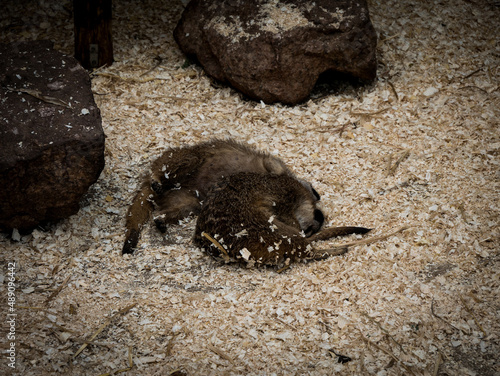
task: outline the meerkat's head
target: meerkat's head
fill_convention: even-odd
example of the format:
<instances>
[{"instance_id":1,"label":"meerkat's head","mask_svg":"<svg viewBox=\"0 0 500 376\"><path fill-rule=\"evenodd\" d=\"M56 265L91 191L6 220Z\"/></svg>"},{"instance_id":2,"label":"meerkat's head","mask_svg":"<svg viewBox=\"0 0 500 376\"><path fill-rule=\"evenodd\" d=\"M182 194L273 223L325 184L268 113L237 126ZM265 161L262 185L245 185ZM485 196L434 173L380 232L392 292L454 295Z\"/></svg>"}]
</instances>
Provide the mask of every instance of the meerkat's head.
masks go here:
<instances>
[{"instance_id":1,"label":"meerkat's head","mask_svg":"<svg viewBox=\"0 0 500 376\"><path fill-rule=\"evenodd\" d=\"M314 198L310 197L305 198L300 202L295 211L295 216L298 222L300 227L304 233L307 238L320 230L324 222L325 218L323 213L317 206L316 194Z\"/></svg>"}]
</instances>

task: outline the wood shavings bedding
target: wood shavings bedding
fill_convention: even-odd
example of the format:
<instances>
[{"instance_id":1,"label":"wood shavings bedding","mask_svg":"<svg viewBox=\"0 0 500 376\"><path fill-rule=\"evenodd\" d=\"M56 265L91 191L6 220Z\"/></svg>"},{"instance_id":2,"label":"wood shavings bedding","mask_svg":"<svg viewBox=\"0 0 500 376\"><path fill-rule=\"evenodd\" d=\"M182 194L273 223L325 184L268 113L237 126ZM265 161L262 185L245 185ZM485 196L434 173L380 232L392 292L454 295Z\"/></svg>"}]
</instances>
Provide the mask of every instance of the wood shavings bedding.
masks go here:
<instances>
[{"instance_id":1,"label":"wood shavings bedding","mask_svg":"<svg viewBox=\"0 0 500 376\"><path fill-rule=\"evenodd\" d=\"M318 87L311 100L299 106L266 105L246 100L229 88L214 85L199 66L182 67L185 61L171 34L183 8L180 2L114 2L113 31L116 63L92 74L93 90L102 115L106 139L106 166L98 182L90 190L79 213L43 231L39 229L14 241L9 233L0 235L2 269L0 291L0 305L7 307L7 262L16 262L16 373L25 375L64 374L99 375L127 369L126 374L251 375L493 375L500 372L497 356L500 349L499 260L499 67L498 37L493 33L500 11L494 3L452 3L369 2L372 20L379 35L379 80L369 87ZM219 264L193 246L194 217L170 228L163 238L152 226L145 230L137 254L121 257L125 214L142 173L165 148L206 140L212 137L233 137L280 156L298 175L312 182L321 195L328 225L348 224L374 227L376 236L404 224L414 227L384 241L352 248L345 256L294 266L280 275L271 269L251 269ZM38 2L35 6L28 2L9 2L4 8L9 17L1 19L2 42L24 39L49 38L65 53L72 53L70 2ZM10 348L4 319L0 343L4 352ZM13 374L4 357L0 367L2 374ZM343 364L336 353L353 359ZM75 357L85 341L91 342ZM32 13L20 10L31 4ZM122 314L116 313L137 304Z\"/></svg>"}]
</instances>

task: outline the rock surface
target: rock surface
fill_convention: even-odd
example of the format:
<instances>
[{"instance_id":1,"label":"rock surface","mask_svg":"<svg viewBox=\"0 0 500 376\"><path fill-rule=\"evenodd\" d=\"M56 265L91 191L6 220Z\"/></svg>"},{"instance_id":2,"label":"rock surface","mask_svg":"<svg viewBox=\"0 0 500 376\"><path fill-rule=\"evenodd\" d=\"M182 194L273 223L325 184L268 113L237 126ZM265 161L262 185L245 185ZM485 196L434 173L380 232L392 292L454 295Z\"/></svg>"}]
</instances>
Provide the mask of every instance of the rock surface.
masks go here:
<instances>
[{"instance_id":1,"label":"rock surface","mask_svg":"<svg viewBox=\"0 0 500 376\"><path fill-rule=\"evenodd\" d=\"M377 37L369 17L368 9L365 1L320 0L313 2L302 0L289 1L269 0L252 1L238 0L217 1L211 0L193 0L187 6L174 32L174 36L182 51L187 55L196 58L208 74L218 80L228 83L251 98L269 103L280 101L287 104L296 104L307 98L320 74L330 70L351 75L362 80L373 80L376 76L376 51Z\"/></svg>"},{"instance_id":2,"label":"rock surface","mask_svg":"<svg viewBox=\"0 0 500 376\"><path fill-rule=\"evenodd\" d=\"M52 49L52 42L34 41L22 43L0 45L0 137L2 145L0 149L0 229L29 229L42 222L59 220L77 212L82 196L97 179L104 166L104 137L100 112L94 101L88 74L74 58L66 56Z\"/></svg>"}]
</instances>

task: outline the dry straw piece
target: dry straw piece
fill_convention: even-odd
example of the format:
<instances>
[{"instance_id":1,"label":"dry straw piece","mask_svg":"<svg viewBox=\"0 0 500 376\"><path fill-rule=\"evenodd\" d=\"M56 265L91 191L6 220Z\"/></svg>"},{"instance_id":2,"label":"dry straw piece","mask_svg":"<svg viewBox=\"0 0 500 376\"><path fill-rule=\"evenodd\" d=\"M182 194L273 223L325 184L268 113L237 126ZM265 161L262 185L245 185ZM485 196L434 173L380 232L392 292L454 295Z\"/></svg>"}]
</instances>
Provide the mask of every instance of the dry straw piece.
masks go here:
<instances>
[{"instance_id":1,"label":"dry straw piece","mask_svg":"<svg viewBox=\"0 0 500 376\"><path fill-rule=\"evenodd\" d=\"M84 343L73 356L73 358L76 358L88 345L92 341L108 326L111 324L114 319L126 313L131 309L137 305L137 303L134 303L120 310L115 313L100 326L89 339L89 340Z\"/></svg>"}]
</instances>

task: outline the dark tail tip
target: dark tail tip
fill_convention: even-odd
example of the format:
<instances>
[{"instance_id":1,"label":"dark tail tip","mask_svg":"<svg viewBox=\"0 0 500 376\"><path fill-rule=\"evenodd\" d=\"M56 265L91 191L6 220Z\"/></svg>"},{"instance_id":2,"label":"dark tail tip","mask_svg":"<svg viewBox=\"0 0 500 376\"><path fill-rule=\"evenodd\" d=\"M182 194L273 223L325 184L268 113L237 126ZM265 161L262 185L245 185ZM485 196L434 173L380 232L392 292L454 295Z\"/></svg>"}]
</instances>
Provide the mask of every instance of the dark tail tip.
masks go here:
<instances>
[{"instance_id":1,"label":"dark tail tip","mask_svg":"<svg viewBox=\"0 0 500 376\"><path fill-rule=\"evenodd\" d=\"M354 226L346 226L344 227L338 227L338 235L336 236L344 236L352 234L365 234L372 230L371 228L360 227Z\"/></svg>"},{"instance_id":2,"label":"dark tail tip","mask_svg":"<svg viewBox=\"0 0 500 376\"><path fill-rule=\"evenodd\" d=\"M374 229L369 228L359 227L352 227L353 231L352 233L359 234L364 234L369 232Z\"/></svg>"},{"instance_id":3,"label":"dark tail tip","mask_svg":"<svg viewBox=\"0 0 500 376\"><path fill-rule=\"evenodd\" d=\"M130 234L128 235L126 239L122 250L122 254L133 254L137 246L139 237L139 232L136 230L131 230Z\"/></svg>"}]
</instances>

